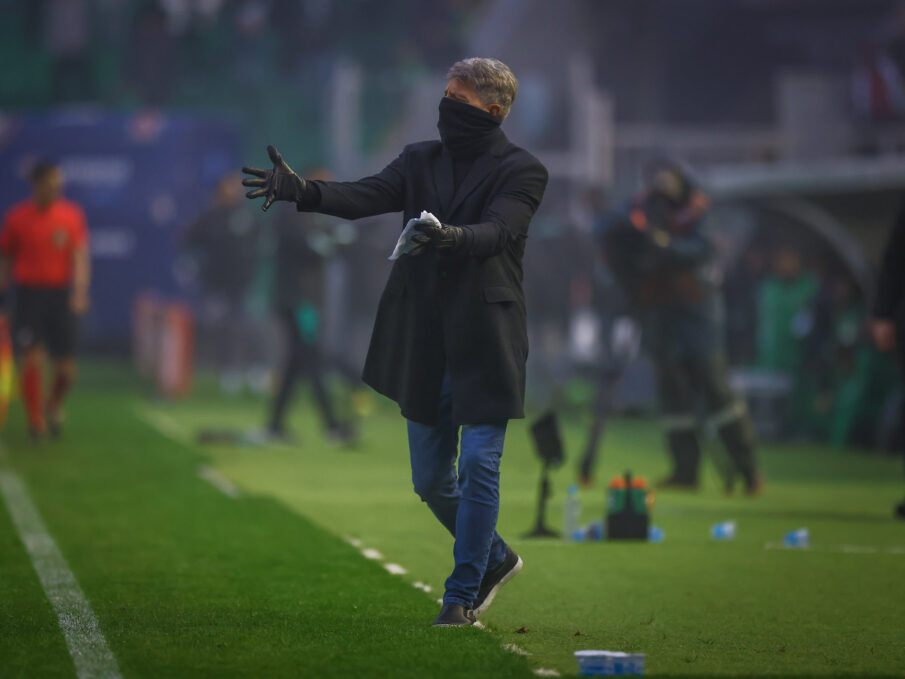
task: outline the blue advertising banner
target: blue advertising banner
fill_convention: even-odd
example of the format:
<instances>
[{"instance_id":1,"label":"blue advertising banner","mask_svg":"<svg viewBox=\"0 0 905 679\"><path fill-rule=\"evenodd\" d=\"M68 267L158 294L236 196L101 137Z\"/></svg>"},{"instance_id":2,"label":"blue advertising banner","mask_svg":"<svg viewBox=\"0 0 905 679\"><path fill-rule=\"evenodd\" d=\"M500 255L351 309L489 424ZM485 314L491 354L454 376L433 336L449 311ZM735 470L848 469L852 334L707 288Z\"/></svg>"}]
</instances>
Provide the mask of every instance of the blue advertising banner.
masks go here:
<instances>
[{"instance_id":1,"label":"blue advertising banner","mask_svg":"<svg viewBox=\"0 0 905 679\"><path fill-rule=\"evenodd\" d=\"M92 306L84 321L82 335L89 343L106 345L128 340L131 301L137 291L151 289L165 296L183 297L188 293L179 265L179 233L207 203L212 189L223 173L237 170L239 141L235 127L227 121L198 115L151 112L124 114L93 110L76 110L35 115L0 116L0 212L29 195L28 172L36 159L50 159L60 164L66 176L66 196L83 206L88 220L93 265Z\"/></svg>"}]
</instances>

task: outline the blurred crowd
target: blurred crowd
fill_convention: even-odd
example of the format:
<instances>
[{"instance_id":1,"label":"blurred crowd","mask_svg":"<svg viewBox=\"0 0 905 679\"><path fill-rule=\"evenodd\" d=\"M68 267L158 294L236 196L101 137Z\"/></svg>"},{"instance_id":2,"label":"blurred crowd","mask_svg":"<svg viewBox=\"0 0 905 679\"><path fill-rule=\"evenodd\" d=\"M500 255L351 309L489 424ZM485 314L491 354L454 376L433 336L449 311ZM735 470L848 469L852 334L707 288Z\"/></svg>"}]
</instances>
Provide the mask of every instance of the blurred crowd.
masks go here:
<instances>
[{"instance_id":1,"label":"blurred crowd","mask_svg":"<svg viewBox=\"0 0 905 679\"><path fill-rule=\"evenodd\" d=\"M853 71L852 86L852 99L855 109L863 116L876 121L905 120L905 3L900 3L892 20L885 31L864 46Z\"/></svg>"},{"instance_id":2,"label":"blurred crowd","mask_svg":"<svg viewBox=\"0 0 905 679\"><path fill-rule=\"evenodd\" d=\"M751 403L761 398L770 400L761 414L770 421L755 421L760 434L768 438L826 441L837 447L853 446L896 450L902 436L899 412L903 396L893 355L877 350L870 331L873 284L860 278L845 257L818 232L785 222L769 214L759 216L753 227L741 233L732 230L724 212L718 210L706 216L704 229L715 246L715 258L701 274L719 290L719 311L714 313L735 387L745 394ZM545 278L537 290L529 284L533 324L553 323L562 335L571 338L573 360L605 372L609 369L606 345L598 357L579 348L597 333L605 345L614 320L631 313L631 304L619 299L619 291L613 284L613 263L608 257L593 257L587 234L575 229L559 234L540 235L544 246L527 255L530 270L567 269L571 272L560 284ZM619 211L597 197L590 207L592 231L601 234ZM616 408L644 408L648 397L636 398L634 386L623 383ZM588 307L600 321L583 323ZM587 403L592 396L586 394L570 400ZM555 301L569 299L567 308Z\"/></svg>"},{"instance_id":3,"label":"blurred crowd","mask_svg":"<svg viewBox=\"0 0 905 679\"><path fill-rule=\"evenodd\" d=\"M410 79L426 72L442 71L459 56L470 17L483 0L439 0L427 4L395 0L1 0L0 5L0 102L10 109L44 109L65 104L101 104L110 108L161 107L209 111L237 117L250 148L258 148L255 130L283 131L291 157L303 157L315 162L324 156L322 127L323 89L333 65L345 59L364 65L368 112L364 143L376 144L399 113L396 100Z\"/></svg>"},{"instance_id":4,"label":"blurred crowd","mask_svg":"<svg viewBox=\"0 0 905 679\"><path fill-rule=\"evenodd\" d=\"M106 108L192 110L233 118L249 158L257 158L267 144L277 139L286 158L311 166L328 161L325 90L334 68L345 60L361 65L363 77L362 151L374 151L399 121L401 96L426 75L441 73L462 54L473 22L489 0L435 0L417 3L389 0L0 0L0 103L10 110L45 110L64 105L98 105ZM894 371L887 356L877 353L867 334L869 290L835 257L807 237L787 238L778 230L753 234L721 270L726 354L732 369L783 375L789 381L795 411L789 435L827 440L837 445L883 445L894 390ZM201 356L217 368L225 389L264 388L269 344L265 309L293 316L302 334L285 342L318 343L324 334L324 293L332 262L345 258L345 268L378 271L375 246L346 247L356 239L354 226L330 223L312 224L298 260L309 270L302 299L280 302L280 225L298 218L294 213L276 213L268 231L243 202L237 176L224 177L207 207L194 221L187 215L183 242L204 297L199 313ZM553 188L531 231L538 246L527 251L525 265L533 272L569 269L562 277L528 276L533 361L542 356L551 365L565 356L576 313L589 305L595 258L588 241L593 215L604 207L589 205L586 223L564 228L574 193ZM853 72L854 106L871 119L905 119L905 4L892 25L871 43ZM343 301L347 316L371 315L374 303L367 293ZM567 380L575 371L545 367L554 382ZM287 367L288 372L308 371L308 365ZM248 328L248 332L225 332L225 328ZM341 370L354 377L355 367Z\"/></svg>"},{"instance_id":5,"label":"blurred crowd","mask_svg":"<svg viewBox=\"0 0 905 679\"><path fill-rule=\"evenodd\" d=\"M726 345L730 363L737 368L752 368L785 376L790 380L792 412L789 435L829 441L836 446L859 445L866 446L883 445L889 434L889 406L897 383L891 358L877 350L870 336L866 291L860 290L852 275L837 260L823 254L818 244L802 239L779 239L772 242L750 241L735 264L728 269L724 285L726 316Z\"/></svg>"}]
</instances>

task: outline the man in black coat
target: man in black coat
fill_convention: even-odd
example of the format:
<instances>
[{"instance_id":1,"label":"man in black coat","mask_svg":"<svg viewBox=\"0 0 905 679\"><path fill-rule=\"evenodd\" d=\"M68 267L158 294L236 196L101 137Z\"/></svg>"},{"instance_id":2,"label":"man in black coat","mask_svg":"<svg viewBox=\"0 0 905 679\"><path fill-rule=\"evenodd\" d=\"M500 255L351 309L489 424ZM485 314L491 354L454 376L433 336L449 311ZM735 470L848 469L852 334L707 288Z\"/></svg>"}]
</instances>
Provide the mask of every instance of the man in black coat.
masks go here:
<instances>
[{"instance_id":1,"label":"man in black coat","mask_svg":"<svg viewBox=\"0 0 905 679\"><path fill-rule=\"evenodd\" d=\"M904 205L894 224L883 256L874 305L874 316L871 329L877 346L881 351L887 352L896 350L899 356L900 370L905 369L905 207ZM895 508L895 517L905 520L905 500ZM905 423L905 408L901 419Z\"/></svg>"},{"instance_id":2,"label":"man in black coat","mask_svg":"<svg viewBox=\"0 0 905 679\"><path fill-rule=\"evenodd\" d=\"M275 199L295 202L300 211L313 211L351 220L401 210L404 224L428 210L440 221L439 227L427 220L415 221L417 249L396 260L379 304L363 376L365 383L397 402L407 420L414 489L455 538L453 572L447 580L443 606L435 626L469 625L489 606L500 587L520 570L523 562L495 531L499 502L499 466L508 419L524 417L525 364L528 351L522 265L529 222L542 200L548 173L534 156L510 143L499 127L516 96L517 82L509 68L497 60L473 58L453 64L439 109L440 140L407 145L399 156L378 174L353 182L307 181L295 175L273 147L268 147L273 170L244 169L250 198L265 197L265 211ZM461 426L461 456L457 449Z\"/></svg>"}]
</instances>

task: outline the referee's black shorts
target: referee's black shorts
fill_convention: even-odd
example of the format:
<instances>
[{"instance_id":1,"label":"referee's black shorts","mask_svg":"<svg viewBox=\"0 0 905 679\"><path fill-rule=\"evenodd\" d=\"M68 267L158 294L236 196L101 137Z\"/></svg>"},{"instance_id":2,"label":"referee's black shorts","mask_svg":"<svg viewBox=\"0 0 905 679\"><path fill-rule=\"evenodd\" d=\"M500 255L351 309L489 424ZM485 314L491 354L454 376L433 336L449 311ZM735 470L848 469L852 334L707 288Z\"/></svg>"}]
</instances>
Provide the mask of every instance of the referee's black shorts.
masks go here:
<instances>
[{"instance_id":1,"label":"referee's black shorts","mask_svg":"<svg viewBox=\"0 0 905 679\"><path fill-rule=\"evenodd\" d=\"M50 288L17 286L13 318L13 341L20 352L40 346L44 346L53 358L69 358L74 354L77 330L77 319L70 307L70 288Z\"/></svg>"}]
</instances>

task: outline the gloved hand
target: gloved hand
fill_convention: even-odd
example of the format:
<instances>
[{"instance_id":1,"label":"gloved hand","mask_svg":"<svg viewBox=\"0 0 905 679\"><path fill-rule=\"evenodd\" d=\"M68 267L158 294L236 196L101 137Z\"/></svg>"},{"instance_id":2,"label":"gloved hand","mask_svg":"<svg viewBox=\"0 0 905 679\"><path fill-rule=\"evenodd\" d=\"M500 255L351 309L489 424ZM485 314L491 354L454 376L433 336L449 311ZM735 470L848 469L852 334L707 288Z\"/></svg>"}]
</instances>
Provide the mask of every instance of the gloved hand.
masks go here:
<instances>
[{"instance_id":1,"label":"gloved hand","mask_svg":"<svg viewBox=\"0 0 905 679\"><path fill-rule=\"evenodd\" d=\"M466 241L467 235L466 230L461 227L449 226L448 225L438 226L426 221L421 221L416 224L414 228L420 233L412 237L413 241L424 246L429 244L439 250L454 250L462 246Z\"/></svg>"},{"instance_id":2,"label":"gloved hand","mask_svg":"<svg viewBox=\"0 0 905 679\"><path fill-rule=\"evenodd\" d=\"M262 206L262 211L267 211L274 201L287 201L296 203L301 208L307 207L311 200L311 192L306 182L295 173L282 158L278 150L269 144L267 148L269 157L273 164L273 169L265 170L249 167L243 167L241 171L254 177L242 179L242 184L247 187L259 187L246 193L246 197L252 199L267 196Z\"/></svg>"}]
</instances>

